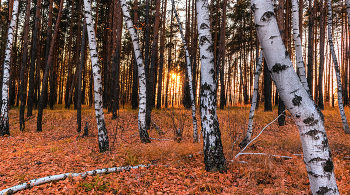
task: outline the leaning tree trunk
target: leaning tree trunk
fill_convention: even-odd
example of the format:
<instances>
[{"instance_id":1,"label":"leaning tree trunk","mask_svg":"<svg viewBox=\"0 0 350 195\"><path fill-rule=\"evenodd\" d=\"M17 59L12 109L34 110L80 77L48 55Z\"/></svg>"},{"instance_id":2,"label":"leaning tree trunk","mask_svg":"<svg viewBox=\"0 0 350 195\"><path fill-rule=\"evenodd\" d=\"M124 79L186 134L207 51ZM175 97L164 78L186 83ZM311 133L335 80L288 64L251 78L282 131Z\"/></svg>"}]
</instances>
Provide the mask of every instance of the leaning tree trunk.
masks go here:
<instances>
[{"instance_id":1,"label":"leaning tree trunk","mask_svg":"<svg viewBox=\"0 0 350 195\"><path fill-rule=\"evenodd\" d=\"M142 143L149 143L150 141L146 126L146 82L145 71L143 62L140 50L139 41L137 34L130 16L130 14L126 4L125 0L119 0L122 8L126 24L130 34L133 44L135 56L136 61L138 69L139 85L139 106L138 119L138 123L140 138Z\"/></svg>"},{"instance_id":2,"label":"leaning tree trunk","mask_svg":"<svg viewBox=\"0 0 350 195\"><path fill-rule=\"evenodd\" d=\"M328 0L327 5L328 3L328 40L330 48L330 52L331 52L335 70L336 74L337 82L338 102L338 105L342 122L344 131L346 134L350 134L350 130L348 125L344 109L342 97L342 85L341 80L340 73L336 56L334 49L334 47L332 37L332 11L331 0Z\"/></svg>"},{"instance_id":3,"label":"leaning tree trunk","mask_svg":"<svg viewBox=\"0 0 350 195\"><path fill-rule=\"evenodd\" d=\"M81 132L81 113L82 95L82 89L81 91L82 83L82 71L85 61L85 55L86 37L87 28L86 25L86 20L84 20L83 27L81 45L81 52L80 56L81 56L80 60L80 64L77 71L78 75L77 74L78 79L77 80L78 84L77 85L77 89L76 89L78 94L77 105L77 126L78 124L77 131L78 133Z\"/></svg>"},{"instance_id":4,"label":"leaning tree trunk","mask_svg":"<svg viewBox=\"0 0 350 195\"><path fill-rule=\"evenodd\" d=\"M26 5L26 14L25 18L26 18L24 26L23 43L22 63L20 73L20 101L21 99L20 108L20 130L23 131L24 131L25 127L24 114L25 110L26 98L26 89L24 79L25 68L27 61L27 46L28 38L29 26L30 12L30 8L31 0L27 0Z\"/></svg>"},{"instance_id":5,"label":"leaning tree trunk","mask_svg":"<svg viewBox=\"0 0 350 195\"><path fill-rule=\"evenodd\" d=\"M217 109L216 88L217 81L215 80L214 61L214 57L212 49L213 44L212 39L209 21L208 0L196 0L197 12L197 22L199 45L201 60L201 103L200 107L201 111L201 122L203 135L204 155L204 160L206 171L226 171L225 156L224 158L223 147L221 141L221 134L220 132L218 118L216 114Z\"/></svg>"},{"instance_id":6,"label":"leaning tree trunk","mask_svg":"<svg viewBox=\"0 0 350 195\"><path fill-rule=\"evenodd\" d=\"M251 6L254 17L260 43L263 50L266 61L277 89L282 100L298 126L301 140L303 146L304 160L309 178L311 190L313 194L339 194L334 173L334 166L331 157L331 151L329 147L324 124L324 118L322 113L317 107L303 86L294 70L290 57L287 53L278 29L276 18L274 12L274 7L270 1L251 0Z\"/></svg>"},{"instance_id":7,"label":"leaning tree trunk","mask_svg":"<svg viewBox=\"0 0 350 195\"><path fill-rule=\"evenodd\" d=\"M297 71L301 82L306 90L306 91L310 92L306 77L305 68L303 58L302 47L300 35L299 26L299 13L298 4L297 0L292 0L292 9L293 19L292 23L293 27L293 36L295 45L296 59Z\"/></svg>"},{"instance_id":8,"label":"leaning tree trunk","mask_svg":"<svg viewBox=\"0 0 350 195\"><path fill-rule=\"evenodd\" d=\"M18 7L19 3L18 0L14 0L11 21L8 30L7 44L6 45L4 61L3 67L2 96L1 114L0 117L0 136L9 135L10 135L9 128L8 108L9 96L8 98L9 93L10 77L10 64L11 54L13 42L13 37L16 25L17 19Z\"/></svg>"},{"instance_id":9,"label":"leaning tree trunk","mask_svg":"<svg viewBox=\"0 0 350 195\"><path fill-rule=\"evenodd\" d=\"M178 23L180 32L182 38L183 46L184 44L184 49L186 54L187 70L189 82L189 86L191 102L192 111L193 125L193 140L194 142L198 142L199 141L198 137L197 124L196 114L196 110L193 92L192 79L191 66L191 62L184 35L183 36L182 24L177 13L177 11L175 7L175 3L174 0L172 0L172 5L174 12L176 18Z\"/></svg>"},{"instance_id":10,"label":"leaning tree trunk","mask_svg":"<svg viewBox=\"0 0 350 195\"><path fill-rule=\"evenodd\" d=\"M57 35L58 35L59 27L60 22L62 13L63 5L64 0L61 0L60 4L59 11L57 18L54 32L50 46L48 57L45 68L45 70L43 78L42 89L40 98L39 103L38 109L37 126L37 131L41 132L42 130L42 120L43 110L45 105L44 102L46 97L48 82L48 75L51 64L52 66L53 53L55 42Z\"/></svg>"},{"instance_id":11,"label":"leaning tree trunk","mask_svg":"<svg viewBox=\"0 0 350 195\"><path fill-rule=\"evenodd\" d=\"M84 0L85 16L86 23L87 27L88 36L90 52L90 57L92 65L93 70L94 84L95 111L98 129L98 136L99 148L100 152L106 152L109 148L109 143L106 126L105 125L103 107L102 94L103 94L101 74L101 69L99 63L95 36L95 32L93 24L92 16L91 11L91 0Z\"/></svg>"},{"instance_id":12,"label":"leaning tree trunk","mask_svg":"<svg viewBox=\"0 0 350 195\"><path fill-rule=\"evenodd\" d=\"M250 141L252 136L253 129L254 117L256 107L258 99L258 90L259 78L262 68L261 70L261 66L263 58L263 53L261 50L260 56L257 63L255 72L254 81L254 87L252 101L250 110L249 115L248 129L246 135L246 136L243 141L239 144L239 147L242 148L246 146Z\"/></svg>"}]
</instances>

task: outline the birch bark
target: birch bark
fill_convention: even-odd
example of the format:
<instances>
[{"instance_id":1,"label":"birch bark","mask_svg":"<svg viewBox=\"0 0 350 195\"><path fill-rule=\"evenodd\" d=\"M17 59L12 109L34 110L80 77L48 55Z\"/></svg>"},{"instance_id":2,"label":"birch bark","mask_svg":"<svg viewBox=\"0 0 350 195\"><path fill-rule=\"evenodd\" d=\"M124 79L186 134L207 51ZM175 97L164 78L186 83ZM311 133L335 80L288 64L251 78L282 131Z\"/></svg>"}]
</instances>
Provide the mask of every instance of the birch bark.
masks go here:
<instances>
[{"instance_id":1,"label":"birch bark","mask_svg":"<svg viewBox=\"0 0 350 195\"><path fill-rule=\"evenodd\" d=\"M292 22L293 28L293 36L295 45L296 59L296 63L297 67L298 75L302 84L306 90L306 91L310 92L306 77L305 69L302 52L302 47L300 35L299 24L299 17L298 0L292 0L292 14L293 18Z\"/></svg>"},{"instance_id":2,"label":"birch bark","mask_svg":"<svg viewBox=\"0 0 350 195\"><path fill-rule=\"evenodd\" d=\"M10 74L10 66L11 54L13 42L13 38L17 20L18 8L19 3L18 0L14 0L11 21L8 30L7 44L6 45L3 69L2 100L1 110L0 121L0 136L9 135L10 135L9 128L8 108L9 96Z\"/></svg>"},{"instance_id":3,"label":"birch bark","mask_svg":"<svg viewBox=\"0 0 350 195\"><path fill-rule=\"evenodd\" d=\"M335 73L336 73L337 83L338 101L338 105L342 122L344 131L346 134L350 134L350 130L348 125L344 109L343 101L342 96L342 85L341 81L340 72L334 48L332 37L332 11L331 0L328 0L327 4L328 8L328 40L330 48L330 52L331 52L334 65Z\"/></svg>"},{"instance_id":4,"label":"birch bark","mask_svg":"<svg viewBox=\"0 0 350 195\"><path fill-rule=\"evenodd\" d=\"M146 81L144 65L140 49L138 36L131 19L129 11L125 0L119 0L119 1L121 5L125 20L128 29L132 40L134 49L135 57L138 69L139 85L139 106L138 119L138 123L140 138L142 143L149 143L150 141L146 126Z\"/></svg>"},{"instance_id":5,"label":"birch bark","mask_svg":"<svg viewBox=\"0 0 350 195\"><path fill-rule=\"evenodd\" d=\"M248 128L246 136L243 141L239 144L239 147L242 148L246 146L250 141L252 136L254 120L254 115L257 103L258 92L258 88L259 78L262 68L261 70L262 59L263 61L263 55L262 51L261 51L256 67L256 69L254 75L254 87L252 100L249 116Z\"/></svg>"},{"instance_id":6,"label":"birch bark","mask_svg":"<svg viewBox=\"0 0 350 195\"><path fill-rule=\"evenodd\" d=\"M204 155L204 160L206 171L219 171L221 172L226 171L225 159L222 146L218 118L216 114L217 109L216 88L217 83L215 75L214 64L213 45L209 21L208 0L196 0L197 12L197 23L199 43L201 66L201 85L200 89L201 96L200 100L201 102L200 106L201 114L201 123L203 135Z\"/></svg>"},{"instance_id":7,"label":"birch bark","mask_svg":"<svg viewBox=\"0 0 350 195\"><path fill-rule=\"evenodd\" d=\"M101 75L101 68L99 64L95 35L92 16L91 11L91 0L84 0L85 16L86 23L88 35L90 54L91 63L92 63L94 82L94 96L95 100L94 101L96 118L97 122L98 130L98 138L99 148L100 152L106 152L109 148L109 143L106 126L105 125L103 107L102 95L103 93Z\"/></svg>"},{"instance_id":8,"label":"birch bark","mask_svg":"<svg viewBox=\"0 0 350 195\"><path fill-rule=\"evenodd\" d=\"M181 35L183 44L184 46L186 57L187 66L187 70L189 82L189 86L191 102L192 113L193 125L193 140L194 142L198 142L199 141L198 137L197 124L196 113L196 109L194 99L192 82L191 63L190 57L187 46L185 38L183 33L182 24L177 13L177 11L175 7L175 3L174 0L172 0L172 5L174 12L176 18L179 26L179 30Z\"/></svg>"},{"instance_id":9,"label":"birch bark","mask_svg":"<svg viewBox=\"0 0 350 195\"><path fill-rule=\"evenodd\" d=\"M331 151L329 147L324 124L324 118L322 113L317 107L303 86L294 70L292 63L281 38L278 28L274 12L274 8L270 1L252 0L251 6L255 21L257 32L266 61L280 96L288 110L293 117L298 127L303 147L304 158L310 183L311 190L313 194L339 194L334 173L334 166L331 157Z\"/></svg>"}]
</instances>

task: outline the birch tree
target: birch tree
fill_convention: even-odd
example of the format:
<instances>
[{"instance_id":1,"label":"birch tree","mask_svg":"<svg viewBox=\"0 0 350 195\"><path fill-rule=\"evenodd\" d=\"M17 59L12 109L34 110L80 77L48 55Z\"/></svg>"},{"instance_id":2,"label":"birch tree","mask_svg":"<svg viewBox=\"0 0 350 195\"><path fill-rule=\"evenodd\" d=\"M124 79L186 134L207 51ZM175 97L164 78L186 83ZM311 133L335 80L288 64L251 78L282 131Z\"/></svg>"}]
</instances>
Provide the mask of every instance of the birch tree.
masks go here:
<instances>
[{"instance_id":1,"label":"birch tree","mask_svg":"<svg viewBox=\"0 0 350 195\"><path fill-rule=\"evenodd\" d=\"M189 81L189 86L191 102L192 113L193 125L193 140L194 142L198 142L197 122L196 115L196 110L193 92L192 79L191 67L191 63L189 54L185 38L183 33L182 24L177 13L177 11L175 7L175 3L174 0L172 0L172 7L179 26L179 29L184 47L185 53L186 54L187 70Z\"/></svg>"},{"instance_id":2,"label":"birch tree","mask_svg":"<svg viewBox=\"0 0 350 195\"><path fill-rule=\"evenodd\" d=\"M346 134L350 134L350 130L348 125L344 109L343 101L342 96L342 85L341 81L340 72L334 48L332 37L332 11L331 0L328 0L327 4L328 8L328 40L330 48L330 52L331 52L334 65L335 73L336 73L337 83L338 101L338 105L342 122L344 131Z\"/></svg>"},{"instance_id":3,"label":"birch tree","mask_svg":"<svg viewBox=\"0 0 350 195\"><path fill-rule=\"evenodd\" d=\"M295 45L296 59L296 63L297 67L298 75L302 84L306 90L306 91L310 92L306 77L304 62L303 57L301 40L300 36L299 23L299 17L298 0L292 0L292 16L293 34L293 38Z\"/></svg>"},{"instance_id":4,"label":"birch tree","mask_svg":"<svg viewBox=\"0 0 350 195\"><path fill-rule=\"evenodd\" d=\"M13 37L16 25L17 20L18 8L19 3L18 0L14 0L13 5L11 21L8 30L8 34L6 46L5 51L5 57L3 66L2 97L1 113L0 118L0 136L9 135L10 135L9 128L8 108L9 96L10 74L10 66L11 54L13 42Z\"/></svg>"},{"instance_id":5,"label":"birch tree","mask_svg":"<svg viewBox=\"0 0 350 195\"><path fill-rule=\"evenodd\" d=\"M138 69L139 85L139 104L138 119L138 123L140 138L142 143L149 143L150 141L146 126L146 77L145 72L144 65L140 49L138 36L131 19L129 11L125 0L119 0L119 1L121 5L124 16L128 31L129 31L133 44L135 56L136 61Z\"/></svg>"},{"instance_id":6,"label":"birch tree","mask_svg":"<svg viewBox=\"0 0 350 195\"><path fill-rule=\"evenodd\" d=\"M250 110L249 115L248 129L246 135L246 136L243 141L239 144L239 147L242 148L246 146L250 141L252 136L254 120L254 115L257 103L258 91L258 86L260 74L262 69L261 68L262 61L263 59L263 55L262 51L261 51L256 67L256 69L254 75L254 87L252 101Z\"/></svg>"},{"instance_id":7,"label":"birch tree","mask_svg":"<svg viewBox=\"0 0 350 195\"><path fill-rule=\"evenodd\" d=\"M215 75L214 64L213 45L209 21L208 0L196 0L197 12L197 23L199 43L201 66L201 78L200 82L201 86L200 97L201 123L203 135L204 155L204 160L206 171L226 171L225 159L222 146L220 129L217 114L216 116L217 106L216 91L217 83Z\"/></svg>"},{"instance_id":8,"label":"birch tree","mask_svg":"<svg viewBox=\"0 0 350 195\"><path fill-rule=\"evenodd\" d=\"M101 68L99 64L94 27L92 18L91 9L91 0L84 0L85 15L85 19L87 28L89 44L90 54L90 59L92 64L92 68L94 80L94 97L95 113L97 122L98 132L98 138L99 148L100 152L106 152L109 148L109 143L106 126L105 125L103 107L102 94L103 94L101 74Z\"/></svg>"},{"instance_id":9,"label":"birch tree","mask_svg":"<svg viewBox=\"0 0 350 195\"><path fill-rule=\"evenodd\" d=\"M294 70L292 63L284 45L278 29L276 18L274 12L274 8L271 1L251 0L251 6L255 21L258 37L262 48L264 52L264 56L279 94L289 112L290 112L298 127L303 148L304 160L309 178L311 190L313 194L339 194L335 178L333 163L324 124L324 118L322 113L316 106L314 101L310 98L309 94L303 86Z\"/></svg>"}]
</instances>

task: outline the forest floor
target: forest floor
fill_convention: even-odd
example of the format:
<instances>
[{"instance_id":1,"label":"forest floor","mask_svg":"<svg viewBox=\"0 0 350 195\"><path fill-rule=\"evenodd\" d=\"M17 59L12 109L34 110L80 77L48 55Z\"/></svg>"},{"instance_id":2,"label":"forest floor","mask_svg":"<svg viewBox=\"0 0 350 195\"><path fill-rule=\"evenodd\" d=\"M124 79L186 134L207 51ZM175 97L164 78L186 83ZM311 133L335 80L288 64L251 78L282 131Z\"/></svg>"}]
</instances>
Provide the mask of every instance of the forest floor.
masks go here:
<instances>
[{"instance_id":1,"label":"forest floor","mask_svg":"<svg viewBox=\"0 0 350 195\"><path fill-rule=\"evenodd\" d=\"M96 121L93 108L83 107L82 115L83 127L85 122L89 122L89 137L85 138L79 137L76 131L76 110L66 110L58 105L54 110L45 109L43 119L43 132L36 132L36 111L33 117L26 119L26 128L24 133L19 131L19 109L15 107L10 110L10 127L11 137L0 137L0 190L34 179L57 174L73 172L79 173L96 169L142 164L157 164L148 168L141 168L129 171L92 176L73 178L52 182L21 191L16 194L310 194L308 178L302 155L302 150L298 130L288 111L286 119L287 125L280 128L276 122L266 128L262 135L247 148L245 152L271 154L269 155L241 155L235 160L235 155L240 151L238 144L242 139L248 123L249 106L227 108L218 112L223 145L228 168L227 173L214 173L206 172L203 163L203 143L192 143L192 120L190 110L180 109L171 109L156 110L152 112L153 119L165 134L160 136L152 127L149 133L151 137L174 140L174 124L179 128L183 123L184 129L183 138L181 142L154 140L148 144L141 144L138 136L137 111L129 109L120 109L118 120L111 120L112 114L105 114L111 150L104 153L99 153L98 149ZM350 188L350 135L344 134L338 108L327 107L323 112L325 116L325 125L333 157L337 182L341 194L349 194ZM265 126L277 117L277 107L271 112L264 112L262 107L255 113L254 136ZM350 108L345 108L346 114L350 117ZM289 156L291 159L271 155Z\"/></svg>"}]
</instances>

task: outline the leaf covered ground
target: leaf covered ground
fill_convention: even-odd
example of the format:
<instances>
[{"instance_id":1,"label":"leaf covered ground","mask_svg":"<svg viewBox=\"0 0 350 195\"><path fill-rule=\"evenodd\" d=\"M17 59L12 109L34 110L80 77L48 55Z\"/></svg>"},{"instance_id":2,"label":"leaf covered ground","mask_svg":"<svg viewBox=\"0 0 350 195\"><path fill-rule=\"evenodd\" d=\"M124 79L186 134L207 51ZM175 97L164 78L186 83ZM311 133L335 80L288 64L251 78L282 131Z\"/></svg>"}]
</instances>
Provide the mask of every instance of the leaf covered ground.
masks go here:
<instances>
[{"instance_id":1,"label":"leaf covered ground","mask_svg":"<svg viewBox=\"0 0 350 195\"><path fill-rule=\"evenodd\" d=\"M84 107L82 113L82 122L89 122L89 137L83 138L76 131L76 110L66 110L59 106L52 110L45 110L43 120L43 132L36 132L36 112L33 117L26 118L26 127L25 132L19 132L19 108L10 109L10 127L11 137L0 137L0 190L37 178L69 172L83 172L96 169L120 166L143 164L156 164L148 168L144 168L116 173L74 178L68 178L62 181L52 182L21 191L16 194L195 194L310 194L308 178L303 160L302 151L298 130L293 120L287 112L287 125L279 128L276 122L268 127L258 139L247 148L245 152L271 154L269 155L240 155L237 159L233 158L240 150L238 146L247 127L249 107L234 107L218 111L222 140L228 169L227 173L209 173L205 171L202 151L203 143L192 143L192 122L190 110L174 109L154 110L152 114L154 121L165 134L159 135L153 126L150 131L150 137L161 139L174 139L174 128L184 127L183 139L180 143L166 140L154 140L149 144L141 144L139 140L137 122L137 111L128 109L121 109L117 120L111 120L111 113L105 114L111 149L104 153L98 153L97 132L96 122L93 108ZM327 107L324 112L326 129L333 157L337 182L341 194L349 194L350 188L350 135L344 135L338 109ZM254 137L266 125L277 116L277 108L272 112L264 112L261 107L255 114ZM289 156L293 159L283 158L271 155ZM350 117L350 108L345 108L346 114Z\"/></svg>"}]
</instances>

